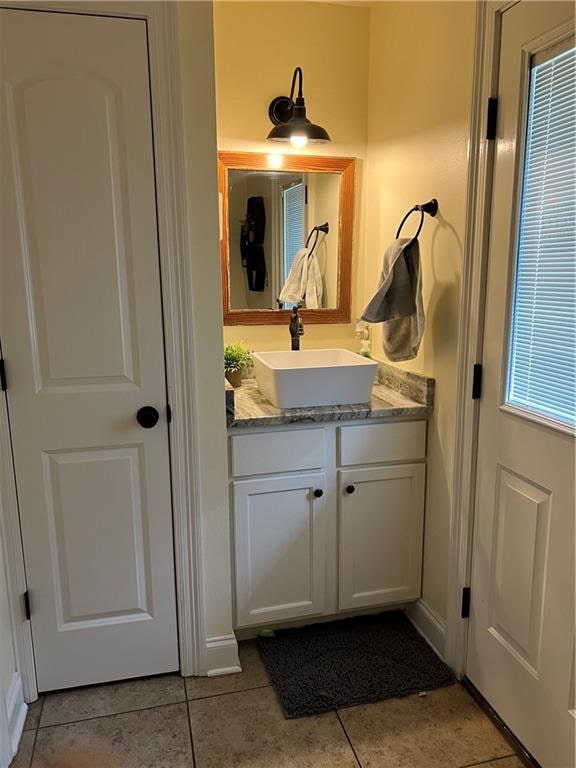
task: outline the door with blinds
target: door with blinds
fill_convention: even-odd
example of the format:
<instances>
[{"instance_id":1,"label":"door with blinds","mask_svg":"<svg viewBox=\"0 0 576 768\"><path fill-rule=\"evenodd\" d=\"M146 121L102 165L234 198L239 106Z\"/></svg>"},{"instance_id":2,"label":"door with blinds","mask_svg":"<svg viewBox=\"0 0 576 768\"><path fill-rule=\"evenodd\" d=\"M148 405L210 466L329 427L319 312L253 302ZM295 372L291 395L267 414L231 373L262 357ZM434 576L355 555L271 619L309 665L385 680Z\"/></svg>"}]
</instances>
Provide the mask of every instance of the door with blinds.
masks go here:
<instances>
[{"instance_id":1,"label":"door with blinds","mask_svg":"<svg viewBox=\"0 0 576 768\"><path fill-rule=\"evenodd\" d=\"M499 111L495 159L483 353L484 379L480 409L470 624L466 675L543 768L568 768L575 765L574 638L574 451L576 354L576 167L574 6L570 3L520 2L503 13L498 93Z\"/></svg>"}]
</instances>

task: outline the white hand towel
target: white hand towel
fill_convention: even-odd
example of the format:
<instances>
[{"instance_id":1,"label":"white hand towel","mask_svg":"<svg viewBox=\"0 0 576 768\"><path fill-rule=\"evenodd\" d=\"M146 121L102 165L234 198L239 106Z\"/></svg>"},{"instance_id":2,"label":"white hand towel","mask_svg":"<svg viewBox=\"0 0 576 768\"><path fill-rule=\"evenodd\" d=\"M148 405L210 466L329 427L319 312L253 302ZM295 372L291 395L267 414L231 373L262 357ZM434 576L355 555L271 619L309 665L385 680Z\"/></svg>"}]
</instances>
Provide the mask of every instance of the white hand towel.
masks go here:
<instances>
[{"instance_id":1,"label":"white hand towel","mask_svg":"<svg viewBox=\"0 0 576 768\"><path fill-rule=\"evenodd\" d=\"M279 300L284 303L298 303L303 301L306 288L307 275L308 271L308 249L302 248L296 253L288 276L279 296Z\"/></svg>"},{"instance_id":2,"label":"white hand towel","mask_svg":"<svg viewBox=\"0 0 576 768\"><path fill-rule=\"evenodd\" d=\"M402 361L416 358L424 330L425 319L422 298L422 274L418 240L401 238L394 241L387 249L384 256L378 289L360 317L368 323L383 323L382 343L385 354L392 361Z\"/></svg>"},{"instance_id":3,"label":"white hand towel","mask_svg":"<svg viewBox=\"0 0 576 768\"><path fill-rule=\"evenodd\" d=\"M317 309L322 307L323 284L322 277L318 261L314 253L310 254L308 248L302 248L297 252L287 279L280 293L279 300L284 303L303 303L307 309Z\"/></svg>"}]
</instances>

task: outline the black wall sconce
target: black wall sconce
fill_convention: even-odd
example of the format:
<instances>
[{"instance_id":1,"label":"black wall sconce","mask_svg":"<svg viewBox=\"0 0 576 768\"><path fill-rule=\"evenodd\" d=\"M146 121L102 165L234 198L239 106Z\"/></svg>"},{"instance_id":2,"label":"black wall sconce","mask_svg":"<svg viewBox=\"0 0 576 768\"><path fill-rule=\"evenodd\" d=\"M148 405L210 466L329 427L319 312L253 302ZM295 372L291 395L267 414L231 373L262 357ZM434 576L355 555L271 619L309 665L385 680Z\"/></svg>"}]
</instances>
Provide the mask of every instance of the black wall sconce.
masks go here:
<instances>
[{"instance_id":1,"label":"black wall sconce","mask_svg":"<svg viewBox=\"0 0 576 768\"><path fill-rule=\"evenodd\" d=\"M324 143L330 141L330 137L325 129L312 123L306 116L306 109L303 94L303 75L301 67L296 67L293 74L290 97L282 96L276 97L269 105L268 113L271 121L275 126L266 137L268 141L289 142L295 147L300 148L309 143ZM297 77L298 79L298 94L294 101L294 94Z\"/></svg>"}]
</instances>

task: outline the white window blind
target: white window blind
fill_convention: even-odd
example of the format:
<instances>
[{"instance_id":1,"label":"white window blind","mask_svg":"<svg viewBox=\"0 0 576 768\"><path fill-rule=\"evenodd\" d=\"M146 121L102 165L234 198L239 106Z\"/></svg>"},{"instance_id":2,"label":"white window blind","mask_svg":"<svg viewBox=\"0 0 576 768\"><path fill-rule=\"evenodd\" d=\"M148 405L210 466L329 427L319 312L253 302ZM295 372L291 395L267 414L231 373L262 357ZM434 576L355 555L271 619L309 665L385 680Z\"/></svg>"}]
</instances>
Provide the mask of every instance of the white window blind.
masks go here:
<instances>
[{"instance_id":1,"label":"white window blind","mask_svg":"<svg viewBox=\"0 0 576 768\"><path fill-rule=\"evenodd\" d=\"M531 73L519 236L513 305L507 395L509 404L565 424L574 425L576 421L576 200L575 192L576 136L576 48L556 54L541 63L534 61Z\"/></svg>"},{"instance_id":2,"label":"white window blind","mask_svg":"<svg viewBox=\"0 0 576 768\"><path fill-rule=\"evenodd\" d=\"M301 182L288 187L283 190L283 236L284 258L284 281L288 276L297 252L304 244L304 184Z\"/></svg>"}]
</instances>

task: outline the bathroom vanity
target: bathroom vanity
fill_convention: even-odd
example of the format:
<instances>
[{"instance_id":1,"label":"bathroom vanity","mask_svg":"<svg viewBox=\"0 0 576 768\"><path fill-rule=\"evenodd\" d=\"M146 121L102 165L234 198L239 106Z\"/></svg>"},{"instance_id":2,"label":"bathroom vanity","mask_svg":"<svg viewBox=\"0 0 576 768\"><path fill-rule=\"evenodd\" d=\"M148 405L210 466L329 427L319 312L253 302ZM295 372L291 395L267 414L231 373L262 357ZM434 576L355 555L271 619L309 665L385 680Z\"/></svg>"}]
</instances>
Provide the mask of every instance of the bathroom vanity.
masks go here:
<instances>
[{"instance_id":1,"label":"bathroom vanity","mask_svg":"<svg viewBox=\"0 0 576 768\"><path fill-rule=\"evenodd\" d=\"M420 596L425 491L427 419L433 407L433 381L387 367L389 376L374 386L371 404L279 410L264 398L253 380L246 380L240 389L228 393L229 452L235 598L235 627L240 628L273 626L279 623L413 601Z\"/></svg>"}]
</instances>

